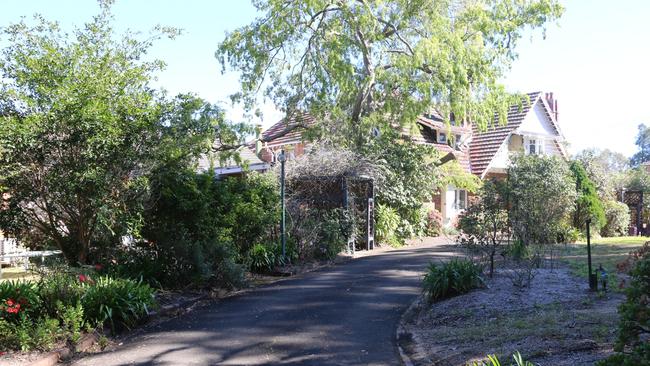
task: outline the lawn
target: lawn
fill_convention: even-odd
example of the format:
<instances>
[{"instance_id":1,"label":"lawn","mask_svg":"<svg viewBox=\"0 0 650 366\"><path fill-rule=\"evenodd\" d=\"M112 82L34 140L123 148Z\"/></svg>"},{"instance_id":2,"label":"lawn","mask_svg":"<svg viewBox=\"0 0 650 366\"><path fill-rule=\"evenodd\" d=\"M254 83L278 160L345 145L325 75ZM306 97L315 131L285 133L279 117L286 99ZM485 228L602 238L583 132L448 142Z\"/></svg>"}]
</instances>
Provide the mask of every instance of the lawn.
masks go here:
<instances>
[{"instance_id":1,"label":"lawn","mask_svg":"<svg viewBox=\"0 0 650 366\"><path fill-rule=\"evenodd\" d=\"M616 264L625 259L630 252L635 250L642 246L646 241L650 241L650 237L618 237L594 239L591 244L592 250L592 267L595 271L601 264L607 272L610 284L617 285L619 280L616 271ZM587 247L586 242L579 242L575 244L568 244L562 251L560 258L569 265L573 273L579 276L586 278L588 273L587 254Z\"/></svg>"},{"instance_id":2,"label":"lawn","mask_svg":"<svg viewBox=\"0 0 650 366\"><path fill-rule=\"evenodd\" d=\"M2 273L0 278L0 282L4 281L13 280L18 280L22 279L29 280L35 279L36 277L33 273L25 269L21 265L16 267L10 267L2 268Z\"/></svg>"}]
</instances>

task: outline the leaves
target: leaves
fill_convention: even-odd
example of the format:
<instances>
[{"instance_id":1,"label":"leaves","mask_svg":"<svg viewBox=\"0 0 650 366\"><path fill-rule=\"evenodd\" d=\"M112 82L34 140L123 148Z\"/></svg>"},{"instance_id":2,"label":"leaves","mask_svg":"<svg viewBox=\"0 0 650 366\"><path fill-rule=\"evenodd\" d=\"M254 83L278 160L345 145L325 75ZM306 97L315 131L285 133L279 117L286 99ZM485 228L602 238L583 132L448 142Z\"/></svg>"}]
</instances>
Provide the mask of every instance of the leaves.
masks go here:
<instances>
[{"instance_id":1,"label":"leaves","mask_svg":"<svg viewBox=\"0 0 650 366\"><path fill-rule=\"evenodd\" d=\"M327 134L357 146L367 144L372 127L391 128L395 124L405 125L414 123L416 117L432 108L439 109L446 120L471 121L483 128L493 122L495 112L499 113L501 122L505 122L508 107L518 101L518 97L508 95L498 81L516 57L515 47L524 29L542 27L561 16L562 8L555 0L520 1L508 0L469 2L421 0L358 1L304 0L267 0L254 2L261 16L253 22L230 33L219 45L216 55L224 69L231 68L240 71L240 90L233 95L233 100L242 102L247 110L254 108L259 90L264 87L264 95L289 112L297 110L306 111L320 121Z\"/></svg>"}]
</instances>

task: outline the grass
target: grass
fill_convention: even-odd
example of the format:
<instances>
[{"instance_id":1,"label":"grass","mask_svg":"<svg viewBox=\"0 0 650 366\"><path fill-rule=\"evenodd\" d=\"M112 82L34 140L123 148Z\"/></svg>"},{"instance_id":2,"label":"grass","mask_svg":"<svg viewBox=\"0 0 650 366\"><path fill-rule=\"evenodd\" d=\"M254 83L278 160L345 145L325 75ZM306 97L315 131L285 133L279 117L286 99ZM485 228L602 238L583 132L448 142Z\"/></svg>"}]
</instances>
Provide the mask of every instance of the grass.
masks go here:
<instances>
[{"instance_id":1,"label":"grass","mask_svg":"<svg viewBox=\"0 0 650 366\"><path fill-rule=\"evenodd\" d=\"M608 281L612 289L616 289L618 282L616 264L620 262L626 258L630 252L635 250L642 246L645 242L650 240L648 237L614 237L608 238L593 239L591 244L592 264L592 271L598 269L600 265L607 271L609 279ZM586 278L588 277L587 247L586 241L567 245L560 255L560 259L569 265L574 274Z\"/></svg>"},{"instance_id":2,"label":"grass","mask_svg":"<svg viewBox=\"0 0 650 366\"><path fill-rule=\"evenodd\" d=\"M25 270L21 265L17 267L10 267L2 268L2 274L0 280L0 282L4 281L15 280L22 280L20 279L31 280L36 279L36 276L31 272Z\"/></svg>"}]
</instances>

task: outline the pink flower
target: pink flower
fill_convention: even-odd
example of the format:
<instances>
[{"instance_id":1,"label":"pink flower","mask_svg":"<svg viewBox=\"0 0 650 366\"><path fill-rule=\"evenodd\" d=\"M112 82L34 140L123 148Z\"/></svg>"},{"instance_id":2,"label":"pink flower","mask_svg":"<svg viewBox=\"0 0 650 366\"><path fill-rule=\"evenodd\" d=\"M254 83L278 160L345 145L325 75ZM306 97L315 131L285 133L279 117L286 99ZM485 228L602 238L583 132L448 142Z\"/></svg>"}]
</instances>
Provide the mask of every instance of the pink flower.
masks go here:
<instances>
[{"instance_id":1,"label":"pink flower","mask_svg":"<svg viewBox=\"0 0 650 366\"><path fill-rule=\"evenodd\" d=\"M104 267L100 264L95 264L94 268L95 268L96 271L101 271L103 268Z\"/></svg>"},{"instance_id":2,"label":"pink flower","mask_svg":"<svg viewBox=\"0 0 650 366\"><path fill-rule=\"evenodd\" d=\"M86 275L82 274L81 273L78 277L80 282L83 283L87 281L88 281L88 277Z\"/></svg>"}]
</instances>

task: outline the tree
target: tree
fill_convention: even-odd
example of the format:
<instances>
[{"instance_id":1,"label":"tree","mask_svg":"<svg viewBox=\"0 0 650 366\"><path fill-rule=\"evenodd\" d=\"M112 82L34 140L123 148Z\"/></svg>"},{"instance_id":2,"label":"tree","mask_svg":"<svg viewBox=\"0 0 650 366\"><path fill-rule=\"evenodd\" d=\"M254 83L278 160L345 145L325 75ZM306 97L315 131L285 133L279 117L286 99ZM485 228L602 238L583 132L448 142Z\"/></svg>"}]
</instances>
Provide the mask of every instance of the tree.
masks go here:
<instances>
[{"instance_id":1,"label":"tree","mask_svg":"<svg viewBox=\"0 0 650 366\"><path fill-rule=\"evenodd\" d=\"M577 196L575 204L575 209L573 213L573 226L577 229L581 230L585 229L587 220L591 220L591 225L595 232L599 231L602 226L606 224L605 212L602 204L598 196L594 185L587 175L587 173L579 161L573 161L570 165L571 172L576 183L576 190Z\"/></svg>"},{"instance_id":2,"label":"tree","mask_svg":"<svg viewBox=\"0 0 650 366\"><path fill-rule=\"evenodd\" d=\"M620 182L625 173L629 168L629 159L622 154L608 149L603 150L597 149L586 149L575 155L575 159L581 163L587 173L587 175L596 187L601 201L606 201L615 199L615 192L621 188Z\"/></svg>"},{"instance_id":3,"label":"tree","mask_svg":"<svg viewBox=\"0 0 650 366\"><path fill-rule=\"evenodd\" d=\"M627 235L631 219L629 207L624 203L611 200L604 203L606 222L601 231L601 235L605 237L611 237Z\"/></svg>"},{"instance_id":4,"label":"tree","mask_svg":"<svg viewBox=\"0 0 650 366\"><path fill-rule=\"evenodd\" d=\"M562 225L566 223L574 209L576 198L576 183L566 162L556 157L542 157L534 155L518 155L513 157L511 164L508 170L508 182L510 207L509 216L514 237L524 245L542 245L555 243Z\"/></svg>"},{"instance_id":5,"label":"tree","mask_svg":"<svg viewBox=\"0 0 650 366\"><path fill-rule=\"evenodd\" d=\"M155 41L161 37L177 35L174 29L161 28L145 41L138 40L127 34L117 41L111 27L110 0L100 1L101 12L82 28L76 29L71 37L61 31L57 24L37 17L37 24L33 28L22 22L3 28L1 33L9 43L0 56L0 71L3 77L0 92L0 183L5 193L4 209L0 211L0 224L4 232L14 235L28 246L57 246L71 263L86 263L91 246L119 242L120 236L137 230L140 220L140 206L148 191L148 173L159 163L173 161L189 161L201 151L207 151L216 135L232 142L236 134L218 130L226 124L222 118L223 113L195 97L186 95L170 101L148 85L154 74L165 65L159 61L145 62L142 58Z\"/></svg>"},{"instance_id":6,"label":"tree","mask_svg":"<svg viewBox=\"0 0 650 366\"><path fill-rule=\"evenodd\" d=\"M418 116L434 107L442 112L445 120L470 121L484 127L493 121L495 112L499 113L501 122L505 122L510 105L521 102L520 97L508 95L498 81L516 57L515 47L525 29L542 27L560 16L563 10L556 0L521 1L517 0L478 1L386 0L267 0L253 2L261 16L252 23L229 33L219 46L216 55L224 69L231 67L240 72L241 91L233 95L233 100L242 102L248 111L254 107L259 89L265 86L265 94L289 113L299 110L308 112L321 123L321 128L345 144L360 147L370 140L372 130L384 132L392 129L396 123L412 124Z\"/></svg>"},{"instance_id":7,"label":"tree","mask_svg":"<svg viewBox=\"0 0 650 366\"><path fill-rule=\"evenodd\" d=\"M650 128L643 124L638 124L638 132L635 144L637 144L638 152L633 155L630 159L630 165L635 167L646 161L650 161Z\"/></svg>"},{"instance_id":8,"label":"tree","mask_svg":"<svg viewBox=\"0 0 650 366\"><path fill-rule=\"evenodd\" d=\"M508 217L508 204L507 199L508 195L506 183L504 181L486 181L479 192L479 201L469 206L461 215L459 219L459 228L464 235L461 238L461 243L473 250L477 250L485 255L489 261L489 276L492 277L494 272L494 261L499 248L505 245L510 235L510 227Z\"/></svg>"}]
</instances>

